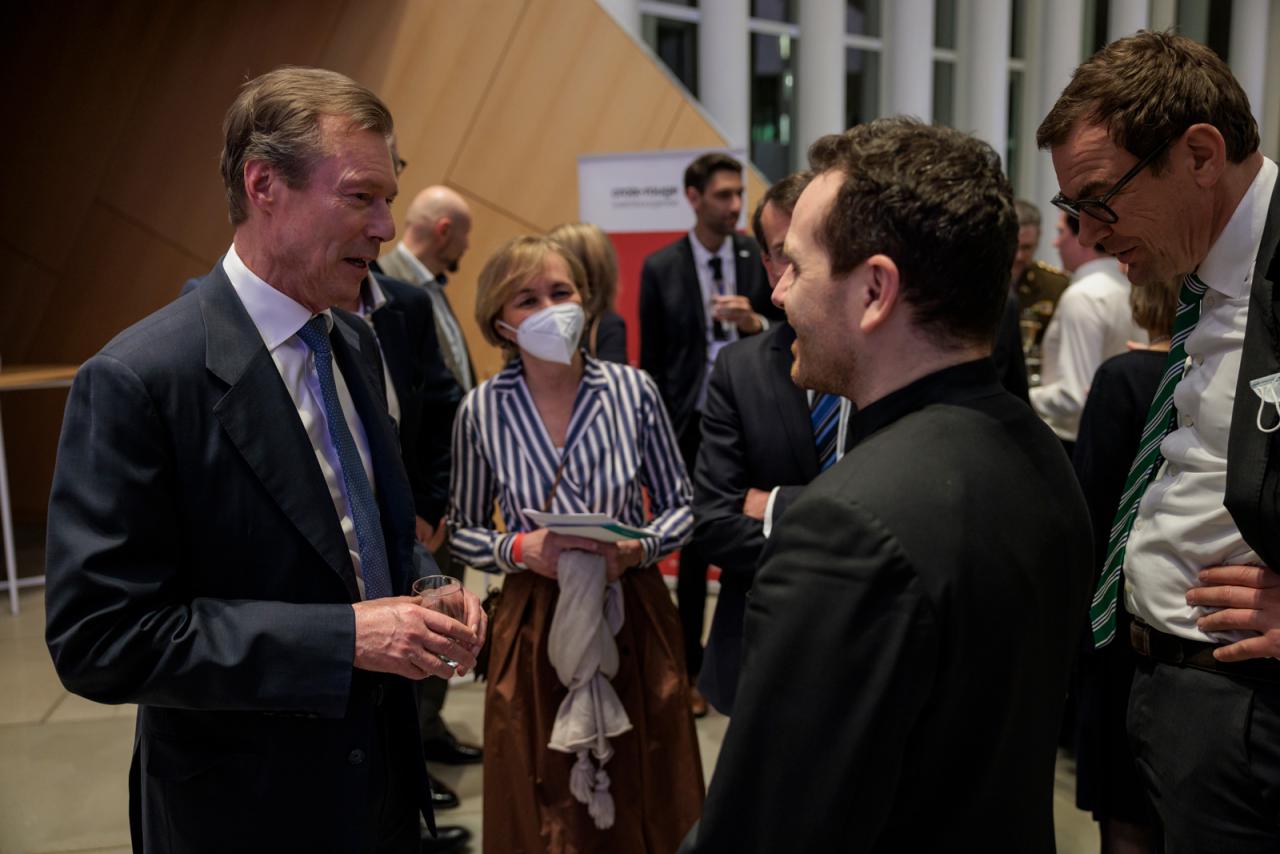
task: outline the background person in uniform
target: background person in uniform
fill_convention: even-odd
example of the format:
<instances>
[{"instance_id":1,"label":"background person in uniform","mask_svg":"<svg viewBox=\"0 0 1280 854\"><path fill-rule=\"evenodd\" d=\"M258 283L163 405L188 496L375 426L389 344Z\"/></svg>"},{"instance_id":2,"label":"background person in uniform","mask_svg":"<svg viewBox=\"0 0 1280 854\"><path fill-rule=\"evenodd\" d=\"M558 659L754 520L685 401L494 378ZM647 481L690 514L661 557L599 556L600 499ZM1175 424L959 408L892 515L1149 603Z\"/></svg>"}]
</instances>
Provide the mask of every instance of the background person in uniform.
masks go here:
<instances>
[{"instance_id":1,"label":"background person in uniform","mask_svg":"<svg viewBox=\"0 0 1280 854\"><path fill-rule=\"evenodd\" d=\"M768 284L754 242L736 232L744 191L741 163L726 154L712 152L693 160L684 176L685 195L697 218L690 233L647 257L642 266L640 299L641 367L654 378L675 429L686 468L693 471L701 436L700 415L705 404L707 380L718 352L731 341L767 329L767 315L779 320L781 314L770 304ZM705 615L707 559L694 539L681 551L677 594L684 636L687 668L691 685L695 683L702 663L702 635ZM695 689L692 693L694 715L706 714L706 703Z\"/></svg>"},{"instance_id":2,"label":"background person in uniform","mask_svg":"<svg viewBox=\"0 0 1280 854\"><path fill-rule=\"evenodd\" d=\"M1056 739L1090 573L1089 521L1074 475L1053 434L1024 404L1000 388L988 352L1003 310L1016 231L1011 189L990 147L956 131L899 118L878 120L816 142L809 155L816 174L796 205L784 247L790 265L775 293L796 332L793 376L798 384L852 399L854 445L841 461L812 482L780 521L767 543L748 605L742 679L701 824L682 850L714 852L828 851L856 845L863 851L1054 851L1052 804Z\"/></svg>"},{"instance_id":3,"label":"background person in uniform","mask_svg":"<svg viewBox=\"0 0 1280 854\"><path fill-rule=\"evenodd\" d=\"M543 236L509 240L485 265L478 284L476 318L487 339L512 357L504 369L464 398L455 428L451 541L456 559L485 571L505 573L502 596L495 616L485 701L484 845L488 851L673 851L701 811L703 781L695 729L690 714L677 613L656 564L685 540L692 526L691 492L668 417L651 378L635 368L592 359L581 350L583 268L564 246ZM552 623L562 599L557 580L561 552L577 549L605 556L608 581L618 581L624 614L615 635L617 672L611 680L632 728L608 740L614 754L604 766L614 807L613 826L603 830L570 791L574 756L548 747L565 689L550 661ZM608 545L535 528L523 508L549 509L553 513L605 513L652 536ZM505 531L494 530L494 501L499 506ZM653 516L646 519L645 490Z\"/></svg>"},{"instance_id":4,"label":"background person in uniform","mask_svg":"<svg viewBox=\"0 0 1280 854\"><path fill-rule=\"evenodd\" d=\"M413 499L385 403L364 353L377 344L357 319L335 323L329 306L350 302L382 243L395 234L389 206L397 188L388 146L392 117L375 95L339 73L284 67L247 82L225 117L222 165L235 242L198 288L122 333L82 367L69 396L50 505L46 638L60 676L69 689L102 703L138 703L137 735L130 777L130 822L135 850L197 852L310 850L418 852L418 812L430 819L429 789L418 745L410 680L453 674L441 655L471 667L485 626L478 602L468 594L467 626L424 608L408 594L412 579Z\"/></svg>"},{"instance_id":5,"label":"background person in uniform","mask_svg":"<svg viewBox=\"0 0 1280 854\"><path fill-rule=\"evenodd\" d=\"M1041 237L1041 212L1035 204L1022 198L1015 201L1019 224L1017 250L1011 269L1011 287L1016 300L1020 317L1040 324L1032 342L1038 346L1043 339L1056 308L1058 300L1071 280L1064 271L1038 260L1034 256Z\"/></svg>"},{"instance_id":6,"label":"background person in uniform","mask_svg":"<svg viewBox=\"0 0 1280 854\"><path fill-rule=\"evenodd\" d=\"M1080 218L1080 241L1118 257L1135 286L1182 280L1169 358L1111 532L1106 565L1091 611L1095 643L1131 641L1141 655L1129 700L1128 727L1136 758L1165 831L1166 851L1275 852L1280 846L1280 662L1280 577L1274 570L1280 557L1280 416L1250 385L1280 380L1280 338L1275 282L1280 274L1275 258L1280 225L1276 164L1259 152L1259 134L1247 97L1226 64L1209 48L1175 34L1143 32L1112 43L1081 65L1038 130L1037 143L1050 150L1061 190L1054 204ZM1115 636L1118 606L1135 615L1129 638Z\"/></svg>"}]
</instances>

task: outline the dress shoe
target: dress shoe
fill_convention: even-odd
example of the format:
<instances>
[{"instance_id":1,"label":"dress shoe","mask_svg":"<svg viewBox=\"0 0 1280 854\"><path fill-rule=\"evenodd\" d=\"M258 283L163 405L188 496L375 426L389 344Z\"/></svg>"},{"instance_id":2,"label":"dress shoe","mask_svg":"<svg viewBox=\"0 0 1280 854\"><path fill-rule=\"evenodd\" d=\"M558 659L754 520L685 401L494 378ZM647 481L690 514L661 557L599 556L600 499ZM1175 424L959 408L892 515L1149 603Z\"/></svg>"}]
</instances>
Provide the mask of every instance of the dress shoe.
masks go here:
<instances>
[{"instance_id":1,"label":"dress shoe","mask_svg":"<svg viewBox=\"0 0 1280 854\"><path fill-rule=\"evenodd\" d=\"M431 797L431 803L434 810L445 810L457 807L460 803L458 795L448 786L433 775L428 774L432 792Z\"/></svg>"},{"instance_id":2,"label":"dress shoe","mask_svg":"<svg viewBox=\"0 0 1280 854\"><path fill-rule=\"evenodd\" d=\"M453 734L446 730L441 736L423 742L423 751L426 761L454 765L476 764L483 761L483 751L480 747L459 742Z\"/></svg>"},{"instance_id":3,"label":"dress shoe","mask_svg":"<svg viewBox=\"0 0 1280 854\"><path fill-rule=\"evenodd\" d=\"M693 717L699 719L704 717L708 714L709 708L707 701L700 692L695 685L690 685L690 709Z\"/></svg>"},{"instance_id":4,"label":"dress shoe","mask_svg":"<svg viewBox=\"0 0 1280 854\"><path fill-rule=\"evenodd\" d=\"M427 830L423 829L421 835L421 854L449 854L462 851L471 840L472 834L467 828L459 826L438 826L436 836L432 837Z\"/></svg>"}]
</instances>

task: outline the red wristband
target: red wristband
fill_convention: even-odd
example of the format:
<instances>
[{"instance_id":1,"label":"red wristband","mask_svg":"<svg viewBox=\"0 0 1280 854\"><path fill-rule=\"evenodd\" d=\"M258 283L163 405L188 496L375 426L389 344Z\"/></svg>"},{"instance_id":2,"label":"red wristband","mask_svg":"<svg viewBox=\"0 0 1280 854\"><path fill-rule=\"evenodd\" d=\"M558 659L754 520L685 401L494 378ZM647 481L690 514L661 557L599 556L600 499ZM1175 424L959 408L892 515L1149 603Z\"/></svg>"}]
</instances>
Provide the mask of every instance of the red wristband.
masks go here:
<instances>
[{"instance_id":1,"label":"red wristband","mask_svg":"<svg viewBox=\"0 0 1280 854\"><path fill-rule=\"evenodd\" d=\"M522 543L525 533L516 533L511 550L513 563L518 564L522 562Z\"/></svg>"}]
</instances>

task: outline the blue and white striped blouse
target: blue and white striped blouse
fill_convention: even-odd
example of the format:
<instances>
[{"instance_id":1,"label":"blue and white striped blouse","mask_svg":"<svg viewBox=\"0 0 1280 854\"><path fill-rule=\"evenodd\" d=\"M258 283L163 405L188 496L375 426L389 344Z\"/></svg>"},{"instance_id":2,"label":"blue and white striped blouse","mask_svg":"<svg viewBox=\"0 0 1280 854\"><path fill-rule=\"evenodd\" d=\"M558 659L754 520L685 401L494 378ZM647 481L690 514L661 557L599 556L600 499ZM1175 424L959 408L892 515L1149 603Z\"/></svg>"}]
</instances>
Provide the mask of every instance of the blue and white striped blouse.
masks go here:
<instances>
[{"instance_id":1,"label":"blue and white striped blouse","mask_svg":"<svg viewBox=\"0 0 1280 854\"><path fill-rule=\"evenodd\" d=\"M652 532L654 537L643 540L643 565L650 564L687 542L693 527L691 484L679 453L674 432L653 380L645 373L629 366L599 361L585 356L584 375L574 403L565 443L568 459L550 511L560 513L606 513L628 525ZM545 429L523 376L522 362L516 358L497 375L472 390L463 400L454 426L449 518L452 556L469 566L490 572L523 570L528 567L511 559L514 535L537 527L520 512L525 508L543 510L562 458ZM500 534L492 526L493 504L496 497L508 533ZM642 487L647 488L654 518L646 525Z\"/></svg>"}]
</instances>

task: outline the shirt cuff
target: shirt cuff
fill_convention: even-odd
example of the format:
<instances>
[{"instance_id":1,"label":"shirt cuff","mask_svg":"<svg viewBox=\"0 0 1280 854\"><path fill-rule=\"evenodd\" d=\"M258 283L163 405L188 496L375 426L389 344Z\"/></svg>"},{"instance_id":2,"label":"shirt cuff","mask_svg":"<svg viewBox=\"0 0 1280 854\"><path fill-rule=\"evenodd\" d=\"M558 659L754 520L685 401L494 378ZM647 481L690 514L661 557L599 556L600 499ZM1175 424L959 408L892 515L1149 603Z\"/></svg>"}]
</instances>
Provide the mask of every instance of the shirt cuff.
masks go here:
<instances>
[{"instance_id":1,"label":"shirt cuff","mask_svg":"<svg viewBox=\"0 0 1280 854\"><path fill-rule=\"evenodd\" d=\"M497 566L505 573L510 573L527 570L528 566L522 561L518 562L514 560L512 552L517 535L516 533L508 533L499 536L495 541L493 555Z\"/></svg>"},{"instance_id":2,"label":"shirt cuff","mask_svg":"<svg viewBox=\"0 0 1280 854\"><path fill-rule=\"evenodd\" d=\"M769 329L771 325L769 319L762 314L757 313L757 316L761 325L761 327L757 334L763 333Z\"/></svg>"},{"instance_id":3,"label":"shirt cuff","mask_svg":"<svg viewBox=\"0 0 1280 854\"><path fill-rule=\"evenodd\" d=\"M774 487L770 492L765 508L763 520L763 535L767 540L771 535L773 524L773 513L776 499L779 493L780 487Z\"/></svg>"}]
</instances>

